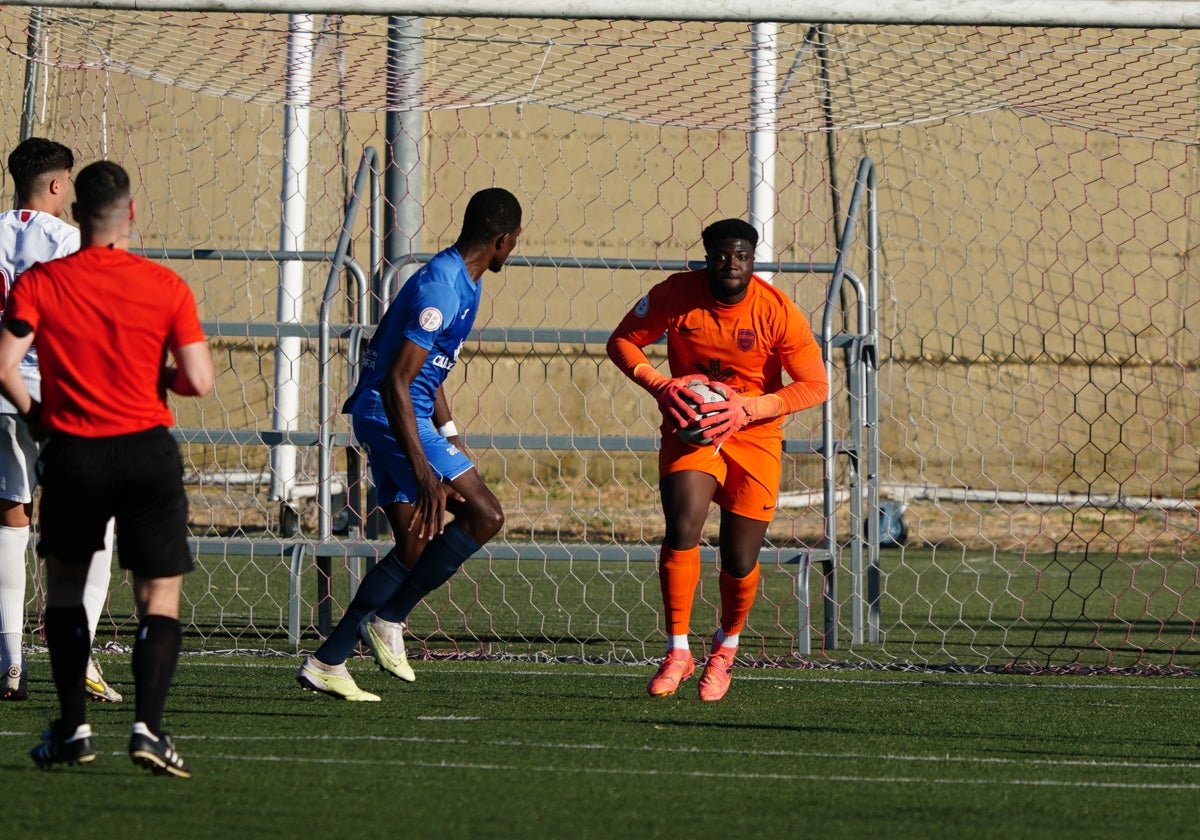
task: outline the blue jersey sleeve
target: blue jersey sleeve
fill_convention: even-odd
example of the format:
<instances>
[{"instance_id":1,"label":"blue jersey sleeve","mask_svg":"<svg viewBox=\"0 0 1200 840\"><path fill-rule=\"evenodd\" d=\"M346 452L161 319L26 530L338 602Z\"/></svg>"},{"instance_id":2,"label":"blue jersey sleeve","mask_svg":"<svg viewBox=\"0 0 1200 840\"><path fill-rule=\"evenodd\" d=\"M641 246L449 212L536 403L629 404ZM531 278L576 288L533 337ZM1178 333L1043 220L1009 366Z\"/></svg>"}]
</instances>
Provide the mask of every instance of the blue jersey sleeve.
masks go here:
<instances>
[{"instance_id":1,"label":"blue jersey sleeve","mask_svg":"<svg viewBox=\"0 0 1200 840\"><path fill-rule=\"evenodd\" d=\"M455 291L447 283L434 282L421 284L408 310L409 316L404 328L404 337L427 350L432 349L439 333L454 323L454 319L458 317L459 299Z\"/></svg>"}]
</instances>

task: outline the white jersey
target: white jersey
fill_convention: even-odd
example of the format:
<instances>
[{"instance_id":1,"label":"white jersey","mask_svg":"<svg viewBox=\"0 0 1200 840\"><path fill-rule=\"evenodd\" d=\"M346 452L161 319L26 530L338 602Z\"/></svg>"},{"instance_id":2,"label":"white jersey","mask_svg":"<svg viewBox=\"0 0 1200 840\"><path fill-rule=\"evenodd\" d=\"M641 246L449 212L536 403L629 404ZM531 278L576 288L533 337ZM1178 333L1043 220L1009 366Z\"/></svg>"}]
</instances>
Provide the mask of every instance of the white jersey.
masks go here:
<instances>
[{"instance_id":1,"label":"white jersey","mask_svg":"<svg viewBox=\"0 0 1200 840\"><path fill-rule=\"evenodd\" d=\"M0 212L0 317L2 317L12 286L23 272L31 266L70 254L78 250L80 242L79 231L68 223L48 213L32 210L11 210ZM40 400L40 374L38 370L36 348L32 346L20 363L20 372L32 396ZM0 413L16 413L16 408L0 396Z\"/></svg>"}]
</instances>

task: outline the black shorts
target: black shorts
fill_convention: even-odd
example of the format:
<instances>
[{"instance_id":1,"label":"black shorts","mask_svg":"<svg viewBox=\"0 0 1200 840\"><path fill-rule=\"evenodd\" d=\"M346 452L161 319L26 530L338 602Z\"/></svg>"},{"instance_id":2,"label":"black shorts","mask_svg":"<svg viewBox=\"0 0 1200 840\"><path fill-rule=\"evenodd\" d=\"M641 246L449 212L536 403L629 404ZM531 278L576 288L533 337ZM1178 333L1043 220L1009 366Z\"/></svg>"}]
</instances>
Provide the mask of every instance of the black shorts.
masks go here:
<instances>
[{"instance_id":1,"label":"black shorts","mask_svg":"<svg viewBox=\"0 0 1200 840\"><path fill-rule=\"evenodd\" d=\"M41 489L38 553L68 563L86 563L103 545L108 519L115 518L119 566L143 578L171 577L191 571L194 565L188 543L187 500L182 481L182 463L177 445L164 426L133 434L100 438L53 435L43 448L37 464Z\"/></svg>"}]
</instances>

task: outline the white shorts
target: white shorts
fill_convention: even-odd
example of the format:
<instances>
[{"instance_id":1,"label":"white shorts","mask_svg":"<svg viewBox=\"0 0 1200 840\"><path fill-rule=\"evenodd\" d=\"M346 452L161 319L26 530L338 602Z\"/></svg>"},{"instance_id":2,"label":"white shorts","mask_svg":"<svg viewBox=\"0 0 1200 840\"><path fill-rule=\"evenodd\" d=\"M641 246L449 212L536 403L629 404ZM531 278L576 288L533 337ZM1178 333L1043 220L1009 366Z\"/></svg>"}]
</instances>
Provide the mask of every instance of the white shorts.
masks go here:
<instances>
[{"instance_id":1,"label":"white shorts","mask_svg":"<svg viewBox=\"0 0 1200 840\"><path fill-rule=\"evenodd\" d=\"M32 503L33 492L37 485L36 464L39 452L39 445L30 434L27 424L14 414L0 414L0 499L25 504Z\"/></svg>"}]
</instances>

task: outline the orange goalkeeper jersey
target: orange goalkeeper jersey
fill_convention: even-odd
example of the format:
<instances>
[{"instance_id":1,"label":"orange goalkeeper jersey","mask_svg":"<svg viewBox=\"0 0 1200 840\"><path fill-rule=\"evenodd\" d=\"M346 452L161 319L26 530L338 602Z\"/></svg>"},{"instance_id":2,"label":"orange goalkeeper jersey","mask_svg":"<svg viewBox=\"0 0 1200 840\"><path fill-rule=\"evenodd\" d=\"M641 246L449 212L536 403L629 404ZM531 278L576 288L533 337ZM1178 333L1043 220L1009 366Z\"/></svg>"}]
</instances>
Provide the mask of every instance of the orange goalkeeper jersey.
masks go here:
<instances>
[{"instance_id":1,"label":"orange goalkeeper jersey","mask_svg":"<svg viewBox=\"0 0 1200 840\"><path fill-rule=\"evenodd\" d=\"M630 377L637 365L648 361L642 349L666 334L670 378L699 373L748 397L774 392L781 398L785 414L820 404L828 395L828 382L820 350L805 316L788 296L756 276L751 278L744 300L732 305L719 303L710 293L707 269L674 274L652 288L621 321L609 340L609 353L614 362ZM781 427L783 416L754 425ZM784 387L782 374L785 370L793 381Z\"/></svg>"}]
</instances>

